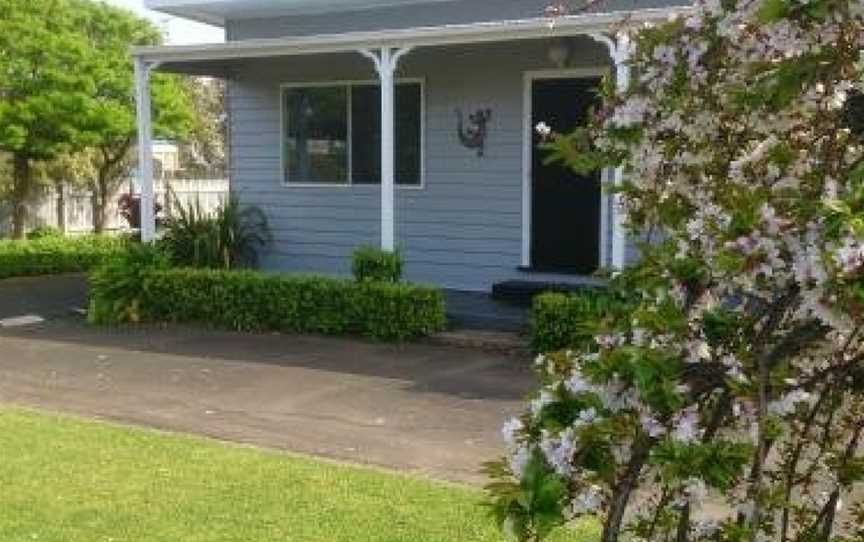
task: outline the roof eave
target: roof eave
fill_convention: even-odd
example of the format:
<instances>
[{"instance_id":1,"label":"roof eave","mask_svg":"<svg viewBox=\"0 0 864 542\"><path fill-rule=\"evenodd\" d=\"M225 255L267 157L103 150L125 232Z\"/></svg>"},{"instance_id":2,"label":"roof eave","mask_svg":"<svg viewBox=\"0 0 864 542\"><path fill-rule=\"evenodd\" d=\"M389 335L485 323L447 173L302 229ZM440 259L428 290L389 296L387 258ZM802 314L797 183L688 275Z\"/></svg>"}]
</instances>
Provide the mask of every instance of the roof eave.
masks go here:
<instances>
[{"instance_id":1,"label":"roof eave","mask_svg":"<svg viewBox=\"0 0 864 542\"><path fill-rule=\"evenodd\" d=\"M191 10L187 8L179 9L174 9L170 7L160 7L158 8L151 8L156 11L177 17L213 26L224 28L226 22L224 17L211 13L200 10Z\"/></svg>"},{"instance_id":2,"label":"roof eave","mask_svg":"<svg viewBox=\"0 0 864 542\"><path fill-rule=\"evenodd\" d=\"M634 23L657 22L691 12L692 6L675 7L566 16L559 18L552 27L548 18L539 18L364 32L355 32L272 39L253 39L214 44L148 47L137 47L132 54L144 61L154 63L197 62L345 52L359 49L385 47L416 47L466 44L607 32L616 26L630 21Z\"/></svg>"}]
</instances>

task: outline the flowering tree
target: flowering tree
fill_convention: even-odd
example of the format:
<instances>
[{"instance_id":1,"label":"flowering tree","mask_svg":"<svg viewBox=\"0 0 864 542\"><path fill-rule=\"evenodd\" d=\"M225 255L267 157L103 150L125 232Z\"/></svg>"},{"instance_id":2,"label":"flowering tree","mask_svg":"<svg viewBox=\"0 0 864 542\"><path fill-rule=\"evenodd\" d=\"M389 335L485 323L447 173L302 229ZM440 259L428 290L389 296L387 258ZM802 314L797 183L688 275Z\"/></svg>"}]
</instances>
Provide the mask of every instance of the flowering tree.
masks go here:
<instances>
[{"instance_id":1,"label":"flowering tree","mask_svg":"<svg viewBox=\"0 0 864 542\"><path fill-rule=\"evenodd\" d=\"M860 0L701 0L691 16L632 33L634 79L623 97L611 94L588 131L550 137L551 157L582 170L621 165L628 180L618 189L632 235L646 239L642 262L613 279L611 294L622 299L591 322L594 337L568 351L540 356L536 362L542 385L526 413L505 426L509 457L490 468L496 510L506 533L520 541L539 540L568 519L589 513L603 517L603 542L622 540L864 540L864 506L855 502L853 488L864 476L864 362L864 140L847 107L860 90L860 51L864 43L864 2Z\"/></svg>"}]
</instances>

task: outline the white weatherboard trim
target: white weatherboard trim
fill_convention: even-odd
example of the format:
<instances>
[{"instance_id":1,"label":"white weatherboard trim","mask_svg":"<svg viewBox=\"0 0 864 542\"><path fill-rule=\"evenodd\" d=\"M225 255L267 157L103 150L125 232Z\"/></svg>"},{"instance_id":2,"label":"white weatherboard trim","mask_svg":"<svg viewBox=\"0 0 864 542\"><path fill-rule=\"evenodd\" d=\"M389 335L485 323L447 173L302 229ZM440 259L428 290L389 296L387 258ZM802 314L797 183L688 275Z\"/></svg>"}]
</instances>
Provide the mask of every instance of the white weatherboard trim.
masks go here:
<instances>
[{"instance_id":1,"label":"white weatherboard trim","mask_svg":"<svg viewBox=\"0 0 864 542\"><path fill-rule=\"evenodd\" d=\"M607 46L615 66L615 74L616 93L623 94L627 92L631 81L631 70L629 62L632 44L628 36L624 33L616 39L604 34L590 34L591 38ZM628 237L626 229L624 211L620 194L615 194L612 198L612 219L613 239L611 261L613 269L622 270L626 265L626 250ZM612 182L615 186L619 186L623 183L624 171L622 167L612 169Z\"/></svg>"},{"instance_id":2,"label":"white weatherboard trim","mask_svg":"<svg viewBox=\"0 0 864 542\"><path fill-rule=\"evenodd\" d=\"M404 29L317 35L291 38L241 40L218 44L176 46L138 47L133 50L133 55L147 62L173 63L234 60L283 56L348 52L366 49L421 47L493 42L524 39L547 38L579 34L593 34L607 32L616 25L666 21L670 17L693 12L691 7L673 7L639 10L565 16L557 19L551 27L549 18L541 18L410 28Z\"/></svg>"},{"instance_id":3,"label":"white weatherboard trim","mask_svg":"<svg viewBox=\"0 0 864 542\"><path fill-rule=\"evenodd\" d=\"M359 52L373 61L380 80L381 96L381 121L382 125L381 142L381 249L390 252L395 251L395 195L394 190L395 178L395 73L400 59L411 51L412 47L404 46L400 48L382 47L377 53L366 49L360 49Z\"/></svg>"},{"instance_id":4,"label":"white weatherboard trim","mask_svg":"<svg viewBox=\"0 0 864 542\"><path fill-rule=\"evenodd\" d=\"M154 200L152 127L152 116L150 78L151 69L155 66L136 58L134 63L135 79L135 91L138 137L138 171L140 190L140 230L141 240L146 243L154 240L156 235Z\"/></svg>"},{"instance_id":5,"label":"white weatherboard trim","mask_svg":"<svg viewBox=\"0 0 864 542\"><path fill-rule=\"evenodd\" d=\"M290 182L285 177L285 151L284 138L287 120L283 90L293 88L348 87L350 100L350 93L353 86L359 86L380 85L379 81L371 79L360 79L356 80L340 80L285 82L279 85L280 132L279 136L280 154L280 186L291 189L310 188L336 188L377 189L378 183L352 183L352 173L351 130L353 122L349 101L348 116L349 130L348 153L349 168L348 173L348 182L342 183L312 183ZM396 85L405 84L419 84L421 96L420 125L420 161L420 185L413 185L396 183L395 188L401 191L425 191L426 185L426 79L422 77L396 78Z\"/></svg>"},{"instance_id":6,"label":"white weatherboard trim","mask_svg":"<svg viewBox=\"0 0 864 542\"><path fill-rule=\"evenodd\" d=\"M609 250L610 230L613 226L611 213L613 206L614 196L608 193L607 187L614 183L614 175L615 170L612 168L604 168L601 174L601 182L603 189L601 200L601 235L600 256L601 268L609 268L612 264L612 257ZM614 232L612 232L612 240L614 245Z\"/></svg>"},{"instance_id":7,"label":"white weatherboard trim","mask_svg":"<svg viewBox=\"0 0 864 542\"><path fill-rule=\"evenodd\" d=\"M574 68L570 69L525 71L523 78L523 148L522 211L522 243L521 266L527 268L531 267L532 208L533 198L532 186L533 162L533 138L534 126L532 126L533 108L533 82L537 80L550 79L571 79L603 77L609 73L609 68ZM600 262L601 266L605 264L605 244L606 240L605 215L605 195L601 201L600 247L601 247Z\"/></svg>"}]
</instances>

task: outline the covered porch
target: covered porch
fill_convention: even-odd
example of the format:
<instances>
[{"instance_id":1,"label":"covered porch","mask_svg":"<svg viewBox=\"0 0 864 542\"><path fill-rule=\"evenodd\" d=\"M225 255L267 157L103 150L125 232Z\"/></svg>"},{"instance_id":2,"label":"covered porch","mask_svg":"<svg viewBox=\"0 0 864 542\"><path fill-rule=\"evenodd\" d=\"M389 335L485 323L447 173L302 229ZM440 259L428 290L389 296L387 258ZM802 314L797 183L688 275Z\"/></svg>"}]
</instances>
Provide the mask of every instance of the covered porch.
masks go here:
<instances>
[{"instance_id":1,"label":"covered porch","mask_svg":"<svg viewBox=\"0 0 864 542\"><path fill-rule=\"evenodd\" d=\"M152 210L152 166L149 77L153 69L228 79L232 189L248 202L263 207L271 219L279 246L269 261L273 270L343 272L345 246L374 243L387 250L403 249L412 279L459 289L488 290L494 282L516 278L544 278L532 260L532 119L529 113L531 81L548 77L597 77L612 70L622 90L629 80L628 45L612 34L617 25L668 19L670 9L565 16L552 23L547 18L275 39L252 39L215 45L143 48L136 51L142 196L142 237L148 241L156 236ZM374 146L380 180L351 182L350 171L359 167L348 149L346 182L305 183L288 180L285 137L286 89L345 85L349 94L372 82L378 87L374 116L349 100L348 127L353 119L372 119L378 133L364 138L377 140ZM400 86L412 83L419 87L419 151L417 183L402 183L399 112ZM621 268L627 260L627 243L617 206L603 196L598 257L602 268ZM453 109L464 108L468 114L488 108L491 113L487 153L466 148L458 152ZM550 50L566 39L574 59L557 68L549 64ZM489 268L485 287L471 269ZM604 172L605 182L619 182L621 171ZM444 251L453 255L451 266L435 259ZM291 247L315 245L298 256Z\"/></svg>"}]
</instances>

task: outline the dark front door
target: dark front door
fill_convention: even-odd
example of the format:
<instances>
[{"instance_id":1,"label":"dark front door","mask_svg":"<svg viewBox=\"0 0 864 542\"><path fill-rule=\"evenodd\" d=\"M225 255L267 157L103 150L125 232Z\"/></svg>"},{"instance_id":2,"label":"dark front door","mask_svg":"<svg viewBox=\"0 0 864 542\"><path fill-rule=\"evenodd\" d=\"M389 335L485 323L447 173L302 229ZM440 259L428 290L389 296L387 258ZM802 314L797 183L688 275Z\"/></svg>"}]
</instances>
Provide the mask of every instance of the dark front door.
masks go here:
<instances>
[{"instance_id":1,"label":"dark front door","mask_svg":"<svg viewBox=\"0 0 864 542\"><path fill-rule=\"evenodd\" d=\"M532 268L543 271L588 274L598 270L600 251L601 193L600 173L582 177L560 164L543 164L549 153L538 148L542 138L532 129L533 138L532 177L532 215L531 248ZM598 78L535 79L532 83L532 128L543 122L558 133L570 133L574 128L586 125L589 108L600 101L596 91L600 83Z\"/></svg>"}]
</instances>

